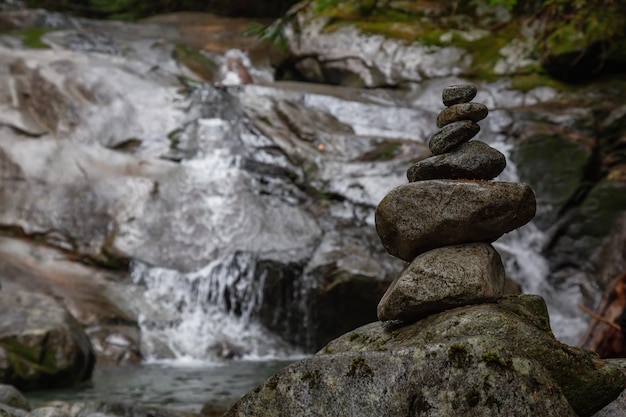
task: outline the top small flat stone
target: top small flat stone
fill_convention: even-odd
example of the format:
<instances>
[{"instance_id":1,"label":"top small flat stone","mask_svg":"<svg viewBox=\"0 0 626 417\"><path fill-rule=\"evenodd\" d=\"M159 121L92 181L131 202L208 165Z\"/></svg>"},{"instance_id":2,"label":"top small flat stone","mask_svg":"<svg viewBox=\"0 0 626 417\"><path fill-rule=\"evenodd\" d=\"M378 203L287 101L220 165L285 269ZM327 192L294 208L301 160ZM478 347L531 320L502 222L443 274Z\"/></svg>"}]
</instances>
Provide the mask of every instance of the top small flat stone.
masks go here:
<instances>
[{"instance_id":1,"label":"top small flat stone","mask_svg":"<svg viewBox=\"0 0 626 417\"><path fill-rule=\"evenodd\" d=\"M477 87L472 84L462 84L456 85L449 86L443 89L442 96L444 106L449 106L460 103L464 103L469 102L476 96L477 92Z\"/></svg>"}]
</instances>

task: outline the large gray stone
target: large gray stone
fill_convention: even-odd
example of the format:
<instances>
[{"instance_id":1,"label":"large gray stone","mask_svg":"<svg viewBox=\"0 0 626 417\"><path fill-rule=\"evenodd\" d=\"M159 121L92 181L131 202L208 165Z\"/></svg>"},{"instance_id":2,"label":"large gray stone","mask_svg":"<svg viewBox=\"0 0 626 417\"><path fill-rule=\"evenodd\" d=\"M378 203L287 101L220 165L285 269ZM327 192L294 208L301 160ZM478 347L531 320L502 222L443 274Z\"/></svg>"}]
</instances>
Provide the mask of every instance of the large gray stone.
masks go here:
<instances>
[{"instance_id":1,"label":"large gray stone","mask_svg":"<svg viewBox=\"0 0 626 417\"><path fill-rule=\"evenodd\" d=\"M90 378L95 361L93 351L88 338L77 321L59 304L53 299L45 295L25 292L0 292L0 382L10 384L22 390L66 387Z\"/></svg>"},{"instance_id":2,"label":"large gray stone","mask_svg":"<svg viewBox=\"0 0 626 417\"><path fill-rule=\"evenodd\" d=\"M473 179L488 180L492 179L501 173L506 166L506 158L501 152L483 142L477 141L471 141L461 145L451 152L433 156L417 162L407 172L407 179L411 182L433 179Z\"/></svg>"},{"instance_id":3,"label":"large gray stone","mask_svg":"<svg viewBox=\"0 0 626 417\"><path fill-rule=\"evenodd\" d=\"M519 183L448 180L431 180L409 183L395 188L380 202L375 212L376 229L383 245L390 254L410 262L419 254L432 249L455 244L475 242L493 242L505 233L520 227L532 219L536 209L534 193L528 185Z\"/></svg>"},{"instance_id":4,"label":"large gray stone","mask_svg":"<svg viewBox=\"0 0 626 417\"><path fill-rule=\"evenodd\" d=\"M626 384L626 378L619 369L604 362L591 352L561 344L550 334L545 304L539 296L511 296L496 303L464 307L447 311L406 326L398 327L376 322L357 329L333 341L315 356L293 364L282 370L245 396L226 413L225 417L264 416L385 417L407 416L414 417L540 416L561 417L589 416L617 397Z\"/></svg>"},{"instance_id":5,"label":"large gray stone","mask_svg":"<svg viewBox=\"0 0 626 417\"><path fill-rule=\"evenodd\" d=\"M441 312L451 308L484 302L494 301L503 295L505 280L505 272L499 253L489 244L481 243L449 246L432 250L419 255L391 285L379 303L377 311L380 321L394 320L413 321L431 314Z\"/></svg>"}]
</instances>

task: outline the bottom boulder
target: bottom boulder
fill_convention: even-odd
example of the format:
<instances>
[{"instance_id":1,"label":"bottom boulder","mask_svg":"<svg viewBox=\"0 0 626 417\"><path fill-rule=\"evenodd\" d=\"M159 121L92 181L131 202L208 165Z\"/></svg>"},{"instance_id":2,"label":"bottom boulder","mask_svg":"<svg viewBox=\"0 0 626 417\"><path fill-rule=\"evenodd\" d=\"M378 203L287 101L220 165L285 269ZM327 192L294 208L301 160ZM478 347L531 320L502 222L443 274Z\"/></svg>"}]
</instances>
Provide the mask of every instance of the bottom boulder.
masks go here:
<instances>
[{"instance_id":1,"label":"bottom boulder","mask_svg":"<svg viewBox=\"0 0 626 417\"><path fill-rule=\"evenodd\" d=\"M90 341L80 325L67 310L50 297L40 294L24 292L0 292L0 383L9 384L23 390L27 390L66 387L90 378L95 362L93 350Z\"/></svg>"},{"instance_id":2,"label":"bottom boulder","mask_svg":"<svg viewBox=\"0 0 626 417\"><path fill-rule=\"evenodd\" d=\"M412 417L515 416L590 416L617 397L626 386L626 376L616 367L604 362L591 352L565 345L557 341L550 331L547 311L544 301L537 295L506 296L496 303L463 307L436 314L414 323L372 323L350 332L331 342L315 356L290 365L245 396L226 413L224 417L247 416L273 416L378 417L403 415Z\"/></svg>"}]
</instances>

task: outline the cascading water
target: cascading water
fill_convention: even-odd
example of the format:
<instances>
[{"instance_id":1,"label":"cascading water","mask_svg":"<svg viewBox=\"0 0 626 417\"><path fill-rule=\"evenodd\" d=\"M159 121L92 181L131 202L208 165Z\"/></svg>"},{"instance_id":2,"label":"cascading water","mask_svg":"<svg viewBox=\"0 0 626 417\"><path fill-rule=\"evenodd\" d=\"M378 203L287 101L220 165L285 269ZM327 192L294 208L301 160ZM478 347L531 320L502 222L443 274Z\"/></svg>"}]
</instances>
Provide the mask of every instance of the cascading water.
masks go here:
<instances>
[{"instance_id":1,"label":"cascading water","mask_svg":"<svg viewBox=\"0 0 626 417\"><path fill-rule=\"evenodd\" d=\"M257 314L263 300L264 274L256 274L256 261L251 253L236 253L217 260L196 272L184 273L169 269L153 267L137 262L133 265L131 275L134 283L145 288L144 296L149 303L159 307L155 312L140 314L139 324L142 330L142 351L149 361L170 358L186 361L192 360L211 361L227 358L242 357L251 359L285 357L294 355L298 352L264 328L257 320Z\"/></svg>"},{"instance_id":2,"label":"cascading water","mask_svg":"<svg viewBox=\"0 0 626 417\"><path fill-rule=\"evenodd\" d=\"M549 312L552 330L556 338L567 344L576 345L579 341L582 333L587 326L587 322L576 308L577 304L581 302L582 296L577 287L571 287L567 290L558 290L550 285L548 281L550 270L547 259L541 254L547 240L547 235L532 221L521 228L508 233L496 241L494 245L502 256L507 275L520 285L523 293L540 295L545 299ZM507 142L507 136L497 132L497 126L507 125L509 117L505 111L496 111L490 113L491 122L483 139L506 156L507 162L506 170L495 180L514 182L520 181L517 169L510 156L513 146Z\"/></svg>"}]
</instances>

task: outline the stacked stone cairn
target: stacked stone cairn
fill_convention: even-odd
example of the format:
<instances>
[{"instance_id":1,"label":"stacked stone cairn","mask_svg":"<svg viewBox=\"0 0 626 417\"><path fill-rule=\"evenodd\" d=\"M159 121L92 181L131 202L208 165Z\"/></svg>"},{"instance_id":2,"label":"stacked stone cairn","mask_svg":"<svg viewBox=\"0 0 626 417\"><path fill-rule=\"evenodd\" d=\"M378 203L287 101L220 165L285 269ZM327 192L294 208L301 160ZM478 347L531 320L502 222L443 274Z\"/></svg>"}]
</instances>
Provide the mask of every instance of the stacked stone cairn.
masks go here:
<instances>
[{"instance_id":1,"label":"stacked stone cairn","mask_svg":"<svg viewBox=\"0 0 626 417\"><path fill-rule=\"evenodd\" d=\"M457 307L494 301L504 295L505 273L500 256L491 244L505 233L521 227L535 216L536 202L532 189L527 185L519 183L490 181L502 172L506 165L505 156L482 141L471 140L480 130L478 122L487 116L488 110L485 105L470 101L478 94L475 85L466 84L446 87L442 95L445 108L437 118L438 131L430 138L429 146L433 156L417 162L407 172L409 183L395 188L380 202L375 214L377 232L385 249L392 255L410 263L404 271L391 285L379 303L377 313L381 321L398 320L412 322L429 315Z\"/></svg>"},{"instance_id":2,"label":"stacked stone cairn","mask_svg":"<svg viewBox=\"0 0 626 417\"><path fill-rule=\"evenodd\" d=\"M493 416L590 417L617 397L626 388L626 377L619 368L603 361L589 351L564 345L555 339L550 330L547 308L542 298L534 295L503 295L505 277L501 258L491 243L504 234L527 223L534 216L536 204L532 190L524 184L492 181L505 167L505 156L482 142L470 141L479 131L478 122L487 116L486 106L471 102L477 90L470 84L445 88L442 99L447 107L438 117L437 124L442 129L433 135L429 144L434 155L415 164L408 171L409 182L394 189L381 201L375 213L377 233L388 252L410 263L385 293L378 307L379 321L362 326L330 342L315 355L288 366L237 402L223 417L280 417L307 416L375 417L489 417Z\"/></svg>"}]
</instances>

